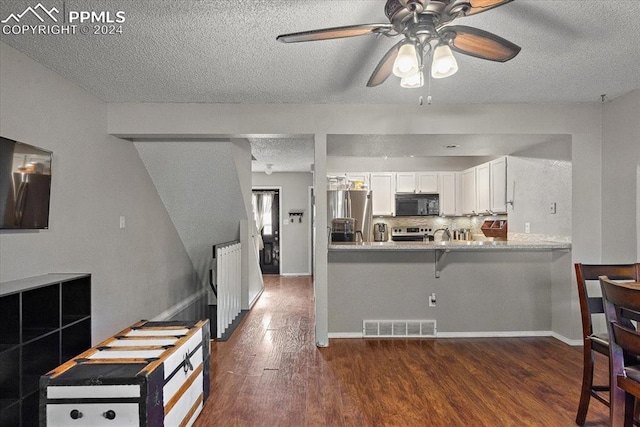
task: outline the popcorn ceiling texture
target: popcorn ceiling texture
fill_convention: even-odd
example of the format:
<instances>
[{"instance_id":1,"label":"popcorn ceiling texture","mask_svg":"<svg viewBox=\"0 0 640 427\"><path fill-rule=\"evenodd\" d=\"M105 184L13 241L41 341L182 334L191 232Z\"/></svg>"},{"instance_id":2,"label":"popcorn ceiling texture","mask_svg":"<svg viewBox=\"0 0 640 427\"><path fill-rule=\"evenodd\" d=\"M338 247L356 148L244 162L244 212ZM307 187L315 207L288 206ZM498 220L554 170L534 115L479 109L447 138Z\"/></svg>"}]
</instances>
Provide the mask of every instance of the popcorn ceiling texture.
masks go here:
<instances>
[{"instance_id":1,"label":"popcorn ceiling texture","mask_svg":"<svg viewBox=\"0 0 640 427\"><path fill-rule=\"evenodd\" d=\"M126 20L119 35L76 34L72 35L2 35L1 40L107 102L245 103L250 104L290 103L313 104L418 104L418 96L431 94L435 104L468 103L552 103L599 102L601 93L612 99L640 86L640 50L637 46L640 34L637 18L640 14L640 2L624 0L592 1L519 0L487 12L456 20L453 24L474 26L494 33L522 46L522 52L508 63L496 63L458 54L459 72L450 78L431 81L431 89L402 90L395 76L377 88L367 88L366 83L377 63L397 39L369 36L306 43L284 44L275 40L278 34L328 27L366 23L386 22L383 1L218 0L186 1L65 0L49 0L46 6L69 10L125 12ZM21 0L3 0L0 4L0 19L19 13L36 2ZM33 17L26 16L21 24L41 24Z\"/></svg>"}]
</instances>

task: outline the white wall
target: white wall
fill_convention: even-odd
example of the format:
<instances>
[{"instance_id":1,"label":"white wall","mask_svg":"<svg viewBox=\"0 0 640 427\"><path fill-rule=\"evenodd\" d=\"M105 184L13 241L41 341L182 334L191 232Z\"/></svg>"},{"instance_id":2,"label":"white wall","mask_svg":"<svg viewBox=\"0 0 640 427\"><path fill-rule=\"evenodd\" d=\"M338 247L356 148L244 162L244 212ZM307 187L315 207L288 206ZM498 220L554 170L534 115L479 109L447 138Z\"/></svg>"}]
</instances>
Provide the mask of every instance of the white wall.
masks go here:
<instances>
[{"instance_id":1,"label":"white wall","mask_svg":"<svg viewBox=\"0 0 640 427\"><path fill-rule=\"evenodd\" d=\"M55 272L87 272L92 274L93 342L98 342L143 318L152 318L186 300L199 290L194 268L133 143L106 134L107 107L104 103L5 44L0 43L0 130L3 136L45 148L53 152L50 229L41 231L0 232L0 282ZM125 216L126 228L119 229L119 218Z\"/></svg>"},{"instance_id":2,"label":"white wall","mask_svg":"<svg viewBox=\"0 0 640 427\"><path fill-rule=\"evenodd\" d=\"M310 222L311 217L308 207L309 186L313 185L312 174L303 172L297 173L289 172L287 173L274 173L270 175L259 173L252 173L252 186L267 186L282 187L282 192L280 196L281 204L281 214L283 221L281 233L281 275L307 275L311 273L309 263L310 237ZM284 226L284 220L289 218L288 213L292 210L304 210L302 223L291 223Z\"/></svg>"},{"instance_id":3,"label":"white wall","mask_svg":"<svg viewBox=\"0 0 640 427\"><path fill-rule=\"evenodd\" d=\"M640 254L638 250L638 218L640 214L637 207L637 199L639 181L637 172L640 165L640 89L603 105L602 181L602 203L603 217L602 222L603 236L602 241L603 261L623 263L640 261Z\"/></svg>"}]
</instances>

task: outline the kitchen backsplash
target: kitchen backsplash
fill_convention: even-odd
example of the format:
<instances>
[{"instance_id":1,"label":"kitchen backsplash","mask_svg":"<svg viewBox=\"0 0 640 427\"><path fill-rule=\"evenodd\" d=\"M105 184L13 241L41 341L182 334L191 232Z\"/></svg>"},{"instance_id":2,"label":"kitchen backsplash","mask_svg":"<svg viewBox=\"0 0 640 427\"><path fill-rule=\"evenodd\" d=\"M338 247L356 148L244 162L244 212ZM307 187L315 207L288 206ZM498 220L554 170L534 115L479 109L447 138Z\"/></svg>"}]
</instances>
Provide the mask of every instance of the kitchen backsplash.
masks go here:
<instances>
[{"instance_id":1,"label":"kitchen backsplash","mask_svg":"<svg viewBox=\"0 0 640 427\"><path fill-rule=\"evenodd\" d=\"M481 229L482 224L487 220L507 220L507 215L496 215L492 216L454 217L438 217L434 216L418 217L373 217L373 224L381 222L386 224L389 229L396 227L423 227L430 228L434 231L441 228L448 228L452 231L456 229L470 229L473 240L493 240L490 238L485 237ZM442 239L442 233L438 233L435 237L436 241Z\"/></svg>"}]
</instances>

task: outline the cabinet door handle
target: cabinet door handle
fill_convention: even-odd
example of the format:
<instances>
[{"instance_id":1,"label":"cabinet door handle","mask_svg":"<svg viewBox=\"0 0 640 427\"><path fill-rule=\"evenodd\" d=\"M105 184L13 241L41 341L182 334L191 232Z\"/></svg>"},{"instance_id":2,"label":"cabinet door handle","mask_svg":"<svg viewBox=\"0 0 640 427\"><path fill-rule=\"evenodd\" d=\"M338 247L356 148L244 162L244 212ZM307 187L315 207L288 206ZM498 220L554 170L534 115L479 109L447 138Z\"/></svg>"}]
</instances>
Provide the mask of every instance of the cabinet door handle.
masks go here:
<instances>
[{"instance_id":1,"label":"cabinet door handle","mask_svg":"<svg viewBox=\"0 0 640 427\"><path fill-rule=\"evenodd\" d=\"M82 412L79 411L75 409L70 412L70 417L75 420L78 419L82 418L83 416Z\"/></svg>"}]
</instances>

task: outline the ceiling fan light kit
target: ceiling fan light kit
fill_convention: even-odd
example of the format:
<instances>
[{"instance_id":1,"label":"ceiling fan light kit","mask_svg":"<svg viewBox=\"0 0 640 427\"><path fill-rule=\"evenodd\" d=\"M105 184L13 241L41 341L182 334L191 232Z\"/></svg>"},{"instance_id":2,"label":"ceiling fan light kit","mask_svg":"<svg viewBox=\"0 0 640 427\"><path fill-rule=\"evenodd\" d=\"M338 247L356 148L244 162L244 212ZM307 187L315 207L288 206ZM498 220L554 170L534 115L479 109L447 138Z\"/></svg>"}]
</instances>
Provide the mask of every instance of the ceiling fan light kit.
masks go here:
<instances>
[{"instance_id":1,"label":"ceiling fan light kit","mask_svg":"<svg viewBox=\"0 0 640 427\"><path fill-rule=\"evenodd\" d=\"M384 12L391 23L353 25L344 27L336 27L279 35L276 40L286 43L290 43L334 39L373 34L389 37L403 36L403 39L388 50L376 67L367 84L368 87L375 87L383 83L392 73L401 79L401 88L416 88L423 86L424 78L422 70L423 58L431 52L431 42L435 45L431 67L431 76L437 79L451 76L458 71L458 65L452 51L482 59L500 62L505 62L515 57L520 52L520 47L494 34L477 28L458 25L447 25L455 19L480 13L511 2L512 0L386 0Z\"/></svg>"},{"instance_id":2,"label":"ceiling fan light kit","mask_svg":"<svg viewBox=\"0 0 640 427\"><path fill-rule=\"evenodd\" d=\"M448 45L444 44L440 44L434 49L433 58L431 69L431 73L432 77L437 79L449 77L458 71L458 67L457 62Z\"/></svg>"},{"instance_id":3,"label":"ceiling fan light kit","mask_svg":"<svg viewBox=\"0 0 640 427\"><path fill-rule=\"evenodd\" d=\"M401 88L421 88L424 84L424 79L423 72L419 70L419 71L412 75L407 77L403 77L401 80Z\"/></svg>"},{"instance_id":4,"label":"ceiling fan light kit","mask_svg":"<svg viewBox=\"0 0 640 427\"><path fill-rule=\"evenodd\" d=\"M419 63L415 45L412 43L407 43L400 47L398 54L394 62L393 69L393 74L401 78L409 77L415 75L419 70Z\"/></svg>"}]
</instances>

